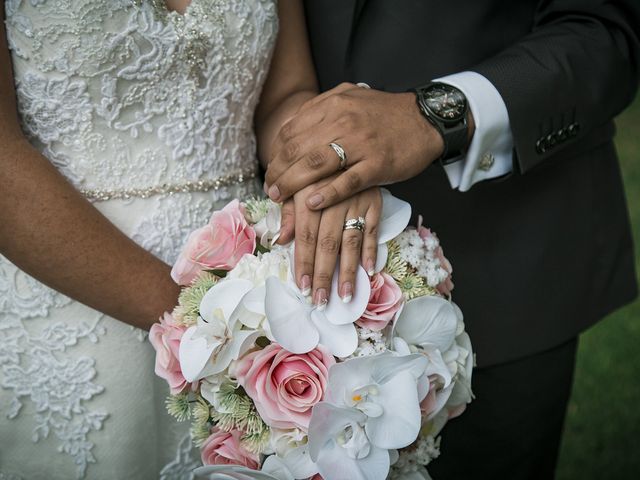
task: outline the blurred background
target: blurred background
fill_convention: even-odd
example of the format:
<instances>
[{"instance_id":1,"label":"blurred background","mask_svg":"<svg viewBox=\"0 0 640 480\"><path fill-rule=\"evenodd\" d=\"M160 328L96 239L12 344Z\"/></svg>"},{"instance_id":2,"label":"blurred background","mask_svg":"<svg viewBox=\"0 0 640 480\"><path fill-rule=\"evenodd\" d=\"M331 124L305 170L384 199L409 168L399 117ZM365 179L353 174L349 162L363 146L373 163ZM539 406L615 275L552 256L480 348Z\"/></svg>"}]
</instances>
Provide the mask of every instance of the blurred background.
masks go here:
<instances>
[{"instance_id":1,"label":"blurred background","mask_svg":"<svg viewBox=\"0 0 640 480\"><path fill-rule=\"evenodd\" d=\"M557 472L557 480L617 480L640 479L640 302L636 301L606 318L581 336L572 396L569 406ZM640 96L617 120L618 133L616 139L630 211L636 249L636 270L640 271L640 183Z\"/></svg>"}]
</instances>

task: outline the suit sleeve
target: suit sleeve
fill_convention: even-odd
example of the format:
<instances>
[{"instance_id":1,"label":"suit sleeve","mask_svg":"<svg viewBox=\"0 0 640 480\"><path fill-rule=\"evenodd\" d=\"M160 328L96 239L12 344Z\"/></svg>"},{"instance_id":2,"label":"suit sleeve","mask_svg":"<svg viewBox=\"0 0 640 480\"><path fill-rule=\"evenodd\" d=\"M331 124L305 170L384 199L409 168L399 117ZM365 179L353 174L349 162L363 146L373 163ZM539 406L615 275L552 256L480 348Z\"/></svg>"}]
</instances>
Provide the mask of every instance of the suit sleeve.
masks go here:
<instances>
[{"instance_id":1,"label":"suit sleeve","mask_svg":"<svg viewBox=\"0 0 640 480\"><path fill-rule=\"evenodd\" d=\"M471 69L487 78L498 90L507 107L517 161L515 164L522 174L570 146L593 136L595 131L601 130L633 100L638 86L640 62L640 0L601 1L591 0L547 0L539 3L531 33L516 43Z\"/></svg>"}]
</instances>

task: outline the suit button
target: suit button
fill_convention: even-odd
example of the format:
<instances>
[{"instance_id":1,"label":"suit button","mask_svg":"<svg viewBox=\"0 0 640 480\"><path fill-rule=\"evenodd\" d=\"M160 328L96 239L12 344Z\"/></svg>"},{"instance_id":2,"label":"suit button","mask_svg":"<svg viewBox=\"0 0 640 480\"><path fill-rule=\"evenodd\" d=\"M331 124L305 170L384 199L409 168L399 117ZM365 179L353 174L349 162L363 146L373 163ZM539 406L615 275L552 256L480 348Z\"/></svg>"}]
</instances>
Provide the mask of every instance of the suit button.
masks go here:
<instances>
[{"instance_id":1,"label":"suit button","mask_svg":"<svg viewBox=\"0 0 640 480\"><path fill-rule=\"evenodd\" d=\"M541 138L536 141L536 150L538 154L544 154L546 151L546 149L544 145L543 139Z\"/></svg>"},{"instance_id":2,"label":"suit button","mask_svg":"<svg viewBox=\"0 0 640 480\"><path fill-rule=\"evenodd\" d=\"M559 143L566 141L566 140L568 137L568 133L567 129L562 128L557 131L557 138Z\"/></svg>"},{"instance_id":3,"label":"suit button","mask_svg":"<svg viewBox=\"0 0 640 480\"><path fill-rule=\"evenodd\" d=\"M557 138L555 133L550 133L552 134L547 135L546 140L547 145L548 143L548 148L554 148L557 143Z\"/></svg>"},{"instance_id":4,"label":"suit button","mask_svg":"<svg viewBox=\"0 0 640 480\"><path fill-rule=\"evenodd\" d=\"M570 125L569 124L568 130L569 136L573 137L577 136L580 129L579 123L575 122Z\"/></svg>"}]
</instances>

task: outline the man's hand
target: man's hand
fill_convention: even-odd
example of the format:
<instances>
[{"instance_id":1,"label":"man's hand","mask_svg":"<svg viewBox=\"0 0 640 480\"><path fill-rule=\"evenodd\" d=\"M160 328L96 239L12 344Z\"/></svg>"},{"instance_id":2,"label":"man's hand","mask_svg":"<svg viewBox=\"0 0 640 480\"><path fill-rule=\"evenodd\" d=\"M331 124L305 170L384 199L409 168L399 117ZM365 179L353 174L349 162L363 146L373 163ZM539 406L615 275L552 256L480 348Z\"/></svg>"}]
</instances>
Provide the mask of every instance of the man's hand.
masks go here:
<instances>
[{"instance_id":1,"label":"man's hand","mask_svg":"<svg viewBox=\"0 0 640 480\"><path fill-rule=\"evenodd\" d=\"M346 169L324 186L316 190L306 201L308 208L318 210L338 203L358 192L374 186L399 182L417 175L441 155L444 147L442 138L435 128L422 116L413 93L386 93L345 83L305 103L296 116L283 125L274 143L274 154L267 170L265 188L272 200L282 202L300 190L338 172L340 167L340 158L329 144L333 142L344 148L347 158Z\"/></svg>"}]
</instances>

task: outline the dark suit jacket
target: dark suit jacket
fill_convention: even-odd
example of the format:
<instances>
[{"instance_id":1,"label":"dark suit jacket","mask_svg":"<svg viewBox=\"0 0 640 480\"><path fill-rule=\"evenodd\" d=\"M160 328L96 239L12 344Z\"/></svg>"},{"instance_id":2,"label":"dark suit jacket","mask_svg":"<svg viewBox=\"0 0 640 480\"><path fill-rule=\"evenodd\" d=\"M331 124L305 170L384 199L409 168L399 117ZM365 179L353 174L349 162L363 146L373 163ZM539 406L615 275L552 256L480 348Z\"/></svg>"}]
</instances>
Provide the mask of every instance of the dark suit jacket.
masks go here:
<instances>
[{"instance_id":1,"label":"dark suit jacket","mask_svg":"<svg viewBox=\"0 0 640 480\"><path fill-rule=\"evenodd\" d=\"M390 187L394 194L410 202L440 238L454 268L454 300L462 307L480 367L508 361L560 344L637 295L633 248L620 171L613 144L614 126L612 118L629 104L637 91L640 62L640 2L636 0L605 1L587 0L451 0L444 2L429 0L307 0L305 4L312 51L322 89L329 89L343 81L365 81L374 88L399 92L451 73L472 70L484 75L499 91L507 105L514 142L514 172L506 178L477 184L466 194L452 189L442 168L435 164L415 178Z\"/></svg>"}]
</instances>

